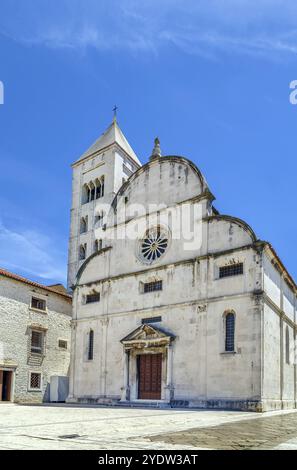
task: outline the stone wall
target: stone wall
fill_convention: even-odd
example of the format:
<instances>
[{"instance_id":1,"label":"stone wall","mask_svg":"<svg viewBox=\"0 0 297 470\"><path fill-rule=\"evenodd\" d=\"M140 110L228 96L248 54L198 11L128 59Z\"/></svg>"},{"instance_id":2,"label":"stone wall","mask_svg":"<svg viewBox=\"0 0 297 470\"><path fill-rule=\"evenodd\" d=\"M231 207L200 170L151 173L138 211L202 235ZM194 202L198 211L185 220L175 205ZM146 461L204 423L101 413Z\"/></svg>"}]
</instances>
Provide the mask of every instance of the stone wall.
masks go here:
<instances>
[{"instance_id":1,"label":"stone wall","mask_svg":"<svg viewBox=\"0 0 297 470\"><path fill-rule=\"evenodd\" d=\"M275 409L292 408L296 407L297 395L297 376L296 372L297 356L296 327L296 310L297 306L296 299L293 290L286 281L283 273L272 264L272 259L269 254L264 252L263 257L263 286L264 290L263 325L263 403L264 409Z\"/></svg>"},{"instance_id":2,"label":"stone wall","mask_svg":"<svg viewBox=\"0 0 297 470\"><path fill-rule=\"evenodd\" d=\"M13 388L13 402L40 402L49 400L49 384L51 375L67 375L69 371L70 356L71 320L71 302L63 296L1 276L0 283L0 368L7 368L14 371ZM31 328L32 324L45 330L44 356L31 355L30 342ZM29 374L31 372L42 372L42 391L29 391ZM46 313L39 312L30 308L31 295L46 299L47 305ZM67 341L67 350L59 348L58 339Z\"/></svg>"}]
</instances>

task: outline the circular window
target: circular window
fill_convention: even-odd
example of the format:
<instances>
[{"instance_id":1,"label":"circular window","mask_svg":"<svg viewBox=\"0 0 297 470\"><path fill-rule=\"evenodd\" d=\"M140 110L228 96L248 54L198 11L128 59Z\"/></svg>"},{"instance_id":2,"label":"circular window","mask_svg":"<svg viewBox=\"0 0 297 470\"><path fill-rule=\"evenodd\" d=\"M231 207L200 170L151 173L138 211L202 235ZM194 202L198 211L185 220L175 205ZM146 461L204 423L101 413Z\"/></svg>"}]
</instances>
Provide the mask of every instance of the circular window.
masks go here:
<instances>
[{"instance_id":1,"label":"circular window","mask_svg":"<svg viewBox=\"0 0 297 470\"><path fill-rule=\"evenodd\" d=\"M140 243L140 254L143 260L148 263L151 263L159 259L165 252L168 246L169 239L167 231L161 227L154 227L156 228L149 229Z\"/></svg>"}]
</instances>

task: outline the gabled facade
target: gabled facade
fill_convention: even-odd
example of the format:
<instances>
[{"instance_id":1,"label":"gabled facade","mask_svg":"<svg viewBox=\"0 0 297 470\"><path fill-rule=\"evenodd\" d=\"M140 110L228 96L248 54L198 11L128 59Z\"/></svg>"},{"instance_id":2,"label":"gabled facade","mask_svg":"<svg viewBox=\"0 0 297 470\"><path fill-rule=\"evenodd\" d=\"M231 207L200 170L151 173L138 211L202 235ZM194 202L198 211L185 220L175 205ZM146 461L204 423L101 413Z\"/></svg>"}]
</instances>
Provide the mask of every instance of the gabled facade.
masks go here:
<instances>
[{"instance_id":1,"label":"gabled facade","mask_svg":"<svg viewBox=\"0 0 297 470\"><path fill-rule=\"evenodd\" d=\"M220 214L213 206L214 198L205 179L197 167L186 158L177 156L162 156L157 138L150 161L135 171L110 199L111 205L103 226L96 231L96 236L104 240L102 250L89 255L79 267L74 281L72 355L69 402L130 403L151 401L163 406L207 407L252 410L266 410L296 407L297 378L296 373L296 286L269 243L259 240L251 228L243 221L235 217ZM140 214L134 211L141 208Z\"/></svg>"}]
</instances>

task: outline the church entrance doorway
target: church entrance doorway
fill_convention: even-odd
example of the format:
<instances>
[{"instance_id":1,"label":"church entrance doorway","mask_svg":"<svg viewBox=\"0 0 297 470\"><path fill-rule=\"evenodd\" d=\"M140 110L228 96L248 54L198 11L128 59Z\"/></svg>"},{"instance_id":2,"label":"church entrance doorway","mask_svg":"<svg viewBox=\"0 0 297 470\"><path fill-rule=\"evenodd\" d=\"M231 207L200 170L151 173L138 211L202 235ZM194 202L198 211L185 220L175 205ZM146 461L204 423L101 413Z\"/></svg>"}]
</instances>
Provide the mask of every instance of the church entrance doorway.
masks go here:
<instances>
[{"instance_id":1,"label":"church entrance doorway","mask_svg":"<svg viewBox=\"0 0 297 470\"><path fill-rule=\"evenodd\" d=\"M157 400L161 399L162 367L162 354L140 354L137 359L138 379L138 399Z\"/></svg>"},{"instance_id":2,"label":"church entrance doorway","mask_svg":"<svg viewBox=\"0 0 297 470\"><path fill-rule=\"evenodd\" d=\"M11 401L11 397L12 379L12 371L0 370L0 402L3 401Z\"/></svg>"}]
</instances>

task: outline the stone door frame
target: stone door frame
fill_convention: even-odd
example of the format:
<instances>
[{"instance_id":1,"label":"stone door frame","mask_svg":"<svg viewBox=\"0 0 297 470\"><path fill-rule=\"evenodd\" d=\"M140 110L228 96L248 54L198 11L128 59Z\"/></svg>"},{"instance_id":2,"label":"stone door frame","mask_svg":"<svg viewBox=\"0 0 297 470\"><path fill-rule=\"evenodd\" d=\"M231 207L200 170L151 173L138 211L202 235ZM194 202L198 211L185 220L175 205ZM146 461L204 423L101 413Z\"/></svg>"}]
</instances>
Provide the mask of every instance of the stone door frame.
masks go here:
<instances>
[{"instance_id":1,"label":"stone door frame","mask_svg":"<svg viewBox=\"0 0 297 470\"><path fill-rule=\"evenodd\" d=\"M123 360L124 380L124 385L122 388L122 393L121 402L160 402L169 403L173 398L172 370L173 362L173 342L175 336L156 327L151 325L143 325L135 330L121 341L124 348ZM142 354L162 354L161 400L146 400L138 398L138 382L137 357Z\"/></svg>"}]
</instances>

